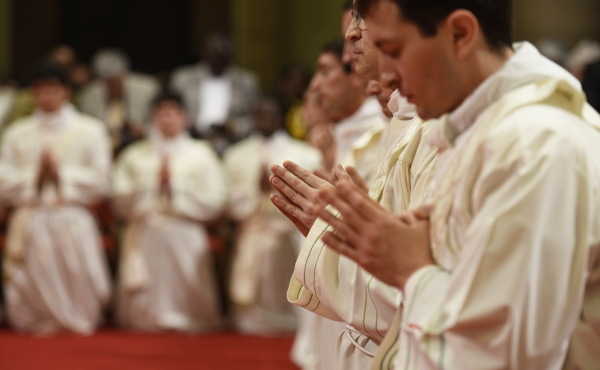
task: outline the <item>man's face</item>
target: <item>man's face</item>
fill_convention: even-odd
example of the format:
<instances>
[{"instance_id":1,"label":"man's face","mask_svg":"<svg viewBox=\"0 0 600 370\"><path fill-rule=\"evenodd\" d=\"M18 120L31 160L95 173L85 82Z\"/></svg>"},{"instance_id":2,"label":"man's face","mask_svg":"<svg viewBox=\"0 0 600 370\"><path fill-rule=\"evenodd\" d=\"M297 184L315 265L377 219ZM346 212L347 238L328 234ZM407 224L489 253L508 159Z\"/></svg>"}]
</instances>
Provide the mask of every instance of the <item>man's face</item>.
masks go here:
<instances>
[{"instance_id":1,"label":"man's face","mask_svg":"<svg viewBox=\"0 0 600 370\"><path fill-rule=\"evenodd\" d=\"M178 136L186 128L187 116L178 103L167 101L159 103L154 109L153 114L153 122L155 126L165 138L173 138Z\"/></svg>"},{"instance_id":2,"label":"man's face","mask_svg":"<svg viewBox=\"0 0 600 370\"><path fill-rule=\"evenodd\" d=\"M254 123L255 127L263 136L268 137L275 133L279 129L283 127L283 114L281 110L274 101L266 100L260 103L256 108L254 112Z\"/></svg>"},{"instance_id":3,"label":"man's face","mask_svg":"<svg viewBox=\"0 0 600 370\"><path fill-rule=\"evenodd\" d=\"M399 87L401 94L406 97L408 101L416 105L419 116L424 119L436 118L458 106L464 97L456 89L460 85L456 65L457 61L453 52L453 35L443 27L439 28L437 34L431 37L422 36L416 24L402 20L399 7L390 0L380 0L373 6L368 14L371 38L375 44L382 52L382 58L391 58L391 62L400 80Z\"/></svg>"},{"instance_id":4,"label":"man's face","mask_svg":"<svg viewBox=\"0 0 600 370\"><path fill-rule=\"evenodd\" d=\"M326 114L336 120L338 120L345 117L345 112L347 108L355 87L351 80L357 76L345 72L340 60L332 53L327 52L319 54L316 71L311 82L311 88L314 89L318 106L321 107Z\"/></svg>"},{"instance_id":5,"label":"man's face","mask_svg":"<svg viewBox=\"0 0 600 370\"><path fill-rule=\"evenodd\" d=\"M43 80L35 83L32 87L32 93L37 108L47 113L55 112L60 110L69 97L70 89L58 81L56 80L50 79L48 80Z\"/></svg>"},{"instance_id":6,"label":"man's face","mask_svg":"<svg viewBox=\"0 0 600 370\"><path fill-rule=\"evenodd\" d=\"M365 20L360 18L355 9L349 11L351 20L348 25L345 31L345 38L351 45L351 58L356 73L366 79L375 80L379 79L378 64L378 53L368 31Z\"/></svg>"}]
</instances>

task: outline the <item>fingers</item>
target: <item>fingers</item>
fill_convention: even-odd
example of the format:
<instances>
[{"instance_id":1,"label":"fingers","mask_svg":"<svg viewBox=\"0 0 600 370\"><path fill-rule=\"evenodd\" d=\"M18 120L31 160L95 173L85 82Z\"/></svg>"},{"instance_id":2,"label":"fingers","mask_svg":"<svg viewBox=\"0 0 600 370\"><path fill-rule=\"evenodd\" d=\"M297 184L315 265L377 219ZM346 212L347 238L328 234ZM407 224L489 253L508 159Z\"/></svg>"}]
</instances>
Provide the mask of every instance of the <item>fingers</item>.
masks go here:
<instances>
[{"instance_id":1,"label":"fingers","mask_svg":"<svg viewBox=\"0 0 600 370\"><path fill-rule=\"evenodd\" d=\"M336 182L344 180L348 181L352 181L352 179L348 172L347 172L341 164L337 164L334 168L333 173L333 178Z\"/></svg>"},{"instance_id":2,"label":"fingers","mask_svg":"<svg viewBox=\"0 0 600 370\"><path fill-rule=\"evenodd\" d=\"M398 219L399 219L404 223L407 225L414 225L417 221L417 219L413 213L409 212L404 212L402 213L397 215Z\"/></svg>"},{"instance_id":3,"label":"fingers","mask_svg":"<svg viewBox=\"0 0 600 370\"><path fill-rule=\"evenodd\" d=\"M271 194L270 197L271 202L278 208L280 212L286 216L298 229L305 237L307 235L316 218L304 212L300 208L295 206L287 201L284 197L281 197L275 194Z\"/></svg>"},{"instance_id":4,"label":"fingers","mask_svg":"<svg viewBox=\"0 0 600 370\"><path fill-rule=\"evenodd\" d=\"M273 166L272 170L273 174L269 180L273 187L283 195L287 197L291 202L303 209L308 209L316 196L316 190L285 169L279 166Z\"/></svg>"},{"instance_id":5,"label":"fingers","mask_svg":"<svg viewBox=\"0 0 600 370\"><path fill-rule=\"evenodd\" d=\"M318 188L328 184L327 182L321 178L306 170L292 161L286 161L283 163L283 167L293 174L305 183L309 185L314 188Z\"/></svg>"},{"instance_id":6,"label":"fingers","mask_svg":"<svg viewBox=\"0 0 600 370\"><path fill-rule=\"evenodd\" d=\"M330 173L324 168L320 168L313 171L313 174L318 177L323 181L331 183L330 180Z\"/></svg>"},{"instance_id":7,"label":"fingers","mask_svg":"<svg viewBox=\"0 0 600 370\"><path fill-rule=\"evenodd\" d=\"M340 164L336 165L334 170L336 183L338 181L344 180L353 182L359 188L366 193L368 193L368 187L361 176L358 172L355 167L349 166L345 168Z\"/></svg>"},{"instance_id":8,"label":"fingers","mask_svg":"<svg viewBox=\"0 0 600 370\"><path fill-rule=\"evenodd\" d=\"M383 208L378 204L369 198L367 194L351 181L340 181L335 186L338 196L336 199L343 199L343 201L349 204L353 213L361 215L362 219L373 220L381 216ZM348 216L344 215L342 216L346 217Z\"/></svg>"},{"instance_id":9,"label":"fingers","mask_svg":"<svg viewBox=\"0 0 600 370\"><path fill-rule=\"evenodd\" d=\"M360 233L354 230L346 220L339 217L332 213L327 209L322 209L318 214L321 219L326 222L335 230L335 234L336 238L342 240L348 247L351 245L360 245Z\"/></svg>"},{"instance_id":10,"label":"fingers","mask_svg":"<svg viewBox=\"0 0 600 370\"><path fill-rule=\"evenodd\" d=\"M433 210L433 205L427 204L426 205L422 205L411 211L417 219L424 220L429 219L430 215Z\"/></svg>"},{"instance_id":11,"label":"fingers","mask_svg":"<svg viewBox=\"0 0 600 370\"><path fill-rule=\"evenodd\" d=\"M356 261L358 257L357 251L351 246L343 239L335 233L330 231L326 231L322 236L321 240L330 248L339 254L347 256L351 259Z\"/></svg>"}]
</instances>

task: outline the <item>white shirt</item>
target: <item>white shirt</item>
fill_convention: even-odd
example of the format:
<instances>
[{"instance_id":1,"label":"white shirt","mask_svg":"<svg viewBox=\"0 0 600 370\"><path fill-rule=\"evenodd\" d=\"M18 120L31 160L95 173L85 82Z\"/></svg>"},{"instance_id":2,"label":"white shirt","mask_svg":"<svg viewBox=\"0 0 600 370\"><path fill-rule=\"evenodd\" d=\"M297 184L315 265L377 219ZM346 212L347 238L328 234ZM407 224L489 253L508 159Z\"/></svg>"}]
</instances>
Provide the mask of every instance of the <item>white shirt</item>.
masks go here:
<instances>
[{"instance_id":1,"label":"white shirt","mask_svg":"<svg viewBox=\"0 0 600 370\"><path fill-rule=\"evenodd\" d=\"M199 100L199 113L196 126L199 131L205 131L213 124L225 122L228 118L232 95L232 88L231 79L226 75L222 76L213 76L209 77L203 81L200 87Z\"/></svg>"},{"instance_id":2,"label":"white shirt","mask_svg":"<svg viewBox=\"0 0 600 370\"><path fill-rule=\"evenodd\" d=\"M375 122L382 122L380 105L375 97L369 97L354 114L336 123L334 127L333 133L337 151L336 157L338 161L343 161L351 151L357 139L359 138L373 127Z\"/></svg>"}]
</instances>

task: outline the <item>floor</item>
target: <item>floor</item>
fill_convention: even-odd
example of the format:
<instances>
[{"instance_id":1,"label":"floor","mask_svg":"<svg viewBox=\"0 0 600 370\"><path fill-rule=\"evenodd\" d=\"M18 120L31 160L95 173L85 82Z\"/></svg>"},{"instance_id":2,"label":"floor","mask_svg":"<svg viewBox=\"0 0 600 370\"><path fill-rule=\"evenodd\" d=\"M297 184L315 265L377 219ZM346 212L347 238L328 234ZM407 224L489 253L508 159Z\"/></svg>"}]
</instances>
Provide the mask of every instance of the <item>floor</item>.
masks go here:
<instances>
[{"instance_id":1,"label":"floor","mask_svg":"<svg viewBox=\"0 0 600 370\"><path fill-rule=\"evenodd\" d=\"M148 370L194 369L225 370L233 369L254 370L298 370L288 359L293 337L269 337L243 336L232 333L203 334L203 335L133 333L110 329L102 330L92 336L82 337L67 334L49 337L36 337L16 333L8 329L0 329L0 366L2 370L54 369L85 370L118 370L122 369L133 370L141 369Z\"/></svg>"}]
</instances>

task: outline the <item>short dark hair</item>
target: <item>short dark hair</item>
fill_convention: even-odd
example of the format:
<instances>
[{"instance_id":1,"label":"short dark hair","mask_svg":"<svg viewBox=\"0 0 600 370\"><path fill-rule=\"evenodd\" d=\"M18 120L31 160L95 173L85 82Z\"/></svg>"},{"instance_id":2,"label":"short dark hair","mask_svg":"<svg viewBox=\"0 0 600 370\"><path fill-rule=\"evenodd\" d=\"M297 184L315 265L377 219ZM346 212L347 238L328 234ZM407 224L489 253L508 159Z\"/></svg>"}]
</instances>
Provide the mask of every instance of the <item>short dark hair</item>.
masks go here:
<instances>
[{"instance_id":1,"label":"short dark hair","mask_svg":"<svg viewBox=\"0 0 600 370\"><path fill-rule=\"evenodd\" d=\"M352 9L353 7L353 0L346 0L342 5L342 9L344 12Z\"/></svg>"},{"instance_id":2,"label":"short dark hair","mask_svg":"<svg viewBox=\"0 0 600 370\"><path fill-rule=\"evenodd\" d=\"M345 42L345 41L342 37L338 37L325 44L321 50L321 53L330 53L334 55L340 62L346 73L351 73L352 69L351 65L342 63L342 58Z\"/></svg>"},{"instance_id":3,"label":"short dark hair","mask_svg":"<svg viewBox=\"0 0 600 370\"><path fill-rule=\"evenodd\" d=\"M185 106L183 99L181 95L173 91L169 90L166 90L159 93L152 101L151 106L153 110L157 109L160 104L168 102L170 103L174 103L180 106L182 110L186 111Z\"/></svg>"},{"instance_id":4,"label":"short dark hair","mask_svg":"<svg viewBox=\"0 0 600 370\"><path fill-rule=\"evenodd\" d=\"M36 67L30 77L29 81L29 85L32 86L37 83L45 81L53 80L65 86L65 87L69 87L69 81L68 76L64 68L55 62L43 62Z\"/></svg>"},{"instance_id":5,"label":"short dark hair","mask_svg":"<svg viewBox=\"0 0 600 370\"><path fill-rule=\"evenodd\" d=\"M414 23L424 36L434 36L437 32L438 25L455 10L462 9L470 11L477 19L488 43L495 51L507 46L512 47L512 0L387 0L394 2L400 9L404 20ZM367 16L372 6L382 0L357 0L357 9L362 18Z\"/></svg>"}]
</instances>

